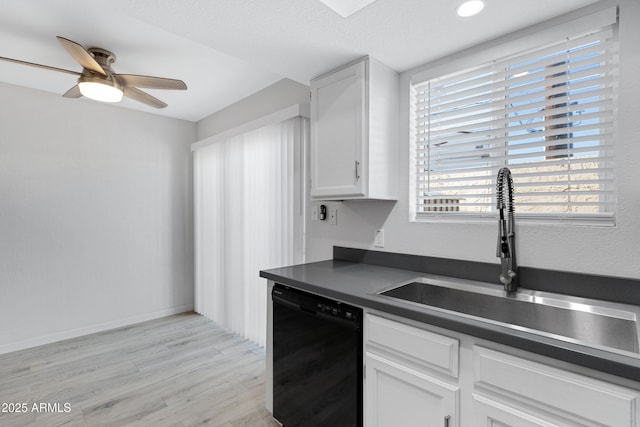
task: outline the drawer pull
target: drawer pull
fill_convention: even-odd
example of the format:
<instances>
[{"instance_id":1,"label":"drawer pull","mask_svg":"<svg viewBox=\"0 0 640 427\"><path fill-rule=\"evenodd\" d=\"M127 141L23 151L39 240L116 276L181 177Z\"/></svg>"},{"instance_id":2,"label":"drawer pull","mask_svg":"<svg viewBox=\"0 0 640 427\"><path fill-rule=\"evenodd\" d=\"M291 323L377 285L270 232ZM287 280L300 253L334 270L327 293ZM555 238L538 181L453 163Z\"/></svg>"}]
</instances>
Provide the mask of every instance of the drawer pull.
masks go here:
<instances>
[{"instance_id":1,"label":"drawer pull","mask_svg":"<svg viewBox=\"0 0 640 427\"><path fill-rule=\"evenodd\" d=\"M450 423L450 416L448 415L444 417L444 427L449 427Z\"/></svg>"}]
</instances>

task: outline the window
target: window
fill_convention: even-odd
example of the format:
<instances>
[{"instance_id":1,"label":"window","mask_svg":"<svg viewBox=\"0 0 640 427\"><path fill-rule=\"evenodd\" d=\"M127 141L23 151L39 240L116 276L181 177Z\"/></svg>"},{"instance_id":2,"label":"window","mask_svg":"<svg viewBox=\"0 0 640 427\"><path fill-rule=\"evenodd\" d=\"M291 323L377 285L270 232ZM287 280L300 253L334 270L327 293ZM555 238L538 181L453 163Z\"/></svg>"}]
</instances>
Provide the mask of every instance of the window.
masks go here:
<instances>
[{"instance_id":1,"label":"window","mask_svg":"<svg viewBox=\"0 0 640 427\"><path fill-rule=\"evenodd\" d=\"M495 209L495 176L500 168L506 166L512 170L514 180L516 216L541 219L567 219L613 225L615 210L615 187L613 161L616 71L615 24L585 35L565 39L560 42L532 49L470 69L427 80L411 83L413 158L416 166L414 188L416 218L471 218L493 217Z\"/></svg>"}]
</instances>

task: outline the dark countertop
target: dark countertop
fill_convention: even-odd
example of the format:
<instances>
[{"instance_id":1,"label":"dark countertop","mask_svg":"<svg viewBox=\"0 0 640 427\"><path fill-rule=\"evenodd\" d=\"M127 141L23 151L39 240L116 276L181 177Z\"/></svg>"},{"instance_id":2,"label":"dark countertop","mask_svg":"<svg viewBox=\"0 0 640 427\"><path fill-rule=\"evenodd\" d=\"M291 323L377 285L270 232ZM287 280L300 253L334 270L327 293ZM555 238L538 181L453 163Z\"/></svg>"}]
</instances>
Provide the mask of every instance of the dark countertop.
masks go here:
<instances>
[{"instance_id":1,"label":"dark countertop","mask_svg":"<svg viewBox=\"0 0 640 427\"><path fill-rule=\"evenodd\" d=\"M419 277L429 276L424 272L414 271L335 259L331 260L260 271L261 277L296 288L362 307L376 310L516 348L636 381L640 381L640 357L592 347L482 321L424 306L417 306L377 295L380 291L385 290Z\"/></svg>"}]
</instances>

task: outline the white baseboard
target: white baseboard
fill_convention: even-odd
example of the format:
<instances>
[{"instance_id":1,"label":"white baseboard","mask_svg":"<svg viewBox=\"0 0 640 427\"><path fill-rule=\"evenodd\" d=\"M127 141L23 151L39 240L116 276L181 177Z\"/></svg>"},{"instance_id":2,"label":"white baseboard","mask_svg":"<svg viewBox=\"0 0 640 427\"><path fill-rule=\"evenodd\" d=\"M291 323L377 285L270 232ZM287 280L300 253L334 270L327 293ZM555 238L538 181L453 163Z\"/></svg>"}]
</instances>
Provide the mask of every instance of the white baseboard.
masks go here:
<instances>
[{"instance_id":1,"label":"white baseboard","mask_svg":"<svg viewBox=\"0 0 640 427\"><path fill-rule=\"evenodd\" d=\"M99 332L117 328L164 317L191 311L193 311L193 304L189 304L144 314L114 321L74 329L67 331L46 335L12 343L0 345L0 354L2 354L60 341Z\"/></svg>"}]
</instances>

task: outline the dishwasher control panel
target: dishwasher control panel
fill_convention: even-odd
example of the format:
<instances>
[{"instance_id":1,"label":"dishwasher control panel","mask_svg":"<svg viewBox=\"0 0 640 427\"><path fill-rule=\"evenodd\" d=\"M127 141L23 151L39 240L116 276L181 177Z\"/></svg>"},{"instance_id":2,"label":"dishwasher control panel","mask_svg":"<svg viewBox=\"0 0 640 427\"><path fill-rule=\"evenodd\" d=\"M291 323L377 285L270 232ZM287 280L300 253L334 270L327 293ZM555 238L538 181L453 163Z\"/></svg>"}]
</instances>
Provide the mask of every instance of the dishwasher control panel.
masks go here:
<instances>
[{"instance_id":1,"label":"dishwasher control panel","mask_svg":"<svg viewBox=\"0 0 640 427\"><path fill-rule=\"evenodd\" d=\"M344 307L340 304L333 305L319 302L316 306L318 311L327 314L334 316L343 318L349 320L357 320L357 312Z\"/></svg>"},{"instance_id":2,"label":"dishwasher control panel","mask_svg":"<svg viewBox=\"0 0 640 427\"><path fill-rule=\"evenodd\" d=\"M295 305L304 311L317 313L325 316L329 316L345 320L351 322L359 322L362 316L362 310L357 307L327 298L323 296L316 295L280 284L276 284L272 292L273 298L281 301L284 300L291 304Z\"/></svg>"}]
</instances>

